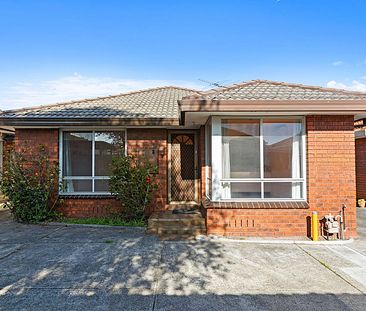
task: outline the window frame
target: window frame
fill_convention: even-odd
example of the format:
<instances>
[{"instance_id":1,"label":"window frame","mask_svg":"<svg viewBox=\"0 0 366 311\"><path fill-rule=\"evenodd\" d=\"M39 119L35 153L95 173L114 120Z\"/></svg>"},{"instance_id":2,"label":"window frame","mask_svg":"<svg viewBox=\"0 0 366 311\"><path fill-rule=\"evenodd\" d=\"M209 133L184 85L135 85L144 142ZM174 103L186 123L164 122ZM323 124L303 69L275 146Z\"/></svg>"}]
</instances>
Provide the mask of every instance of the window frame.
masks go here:
<instances>
[{"instance_id":1,"label":"window frame","mask_svg":"<svg viewBox=\"0 0 366 311\"><path fill-rule=\"evenodd\" d=\"M59 172L60 170L59 179L59 183L60 187L59 191L59 195L81 196L84 195L103 195L107 196L112 194L109 192L95 192L95 180L109 180L111 176L95 176L95 132L104 132L117 131L124 132L124 155L127 156L127 128L66 128L59 130ZM63 142L64 132L82 132L80 133L88 132L92 133L92 176L63 176ZM65 180L92 180L92 192L71 192L63 191L61 186Z\"/></svg>"},{"instance_id":2,"label":"window frame","mask_svg":"<svg viewBox=\"0 0 366 311\"><path fill-rule=\"evenodd\" d=\"M212 155L211 157L212 151L212 122L211 117L209 117L205 124L205 177L205 196L209 199L211 200L212 194L212 176L210 173L210 168L212 173Z\"/></svg>"},{"instance_id":3,"label":"window frame","mask_svg":"<svg viewBox=\"0 0 366 311\"><path fill-rule=\"evenodd\" d=\"M223 115L219 116L211 116L211 139L212 145L211 152L212 174L211 180L212 182L212 201L217 202L260 202L291 201L302 202L307 201L307 179L306 156L306 118L303 116L288 116L284 115L272 116L240 116ZM221 120L223 119L254 119L260 121L260 131L259 135L260 141L260 178L222 178L222 133ZM301 160L302 178L264 178L264 150L263 127L263 120L270 120L268 119L274 120L278 119L283 120L297 120L301 121L302 128L301 133ZM261 193L261 198L238 198L222 199L222 183L227 182L233 183L237 182L246 183L260 183ZM265 198L264 188L265 182L287 182L294 183L301 182L302 198L297 199L291 198Z\"/></svg>"}]
</instances>

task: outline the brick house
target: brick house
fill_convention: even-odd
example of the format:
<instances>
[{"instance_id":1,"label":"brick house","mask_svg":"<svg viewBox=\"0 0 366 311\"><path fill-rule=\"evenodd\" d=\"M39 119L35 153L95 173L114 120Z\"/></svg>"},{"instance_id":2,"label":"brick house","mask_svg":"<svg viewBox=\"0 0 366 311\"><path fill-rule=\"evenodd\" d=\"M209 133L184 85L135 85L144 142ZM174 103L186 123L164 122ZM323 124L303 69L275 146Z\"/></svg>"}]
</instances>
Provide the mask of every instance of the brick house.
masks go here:
<instances>
[{"instance_id":1,"label":"brick house","mask_svg":"<svg viewBox=\"0 0 366 311\"><path fill-rule=\"evenodd\" d=\"M65 215L75 217L103 216L122 207L108 193L108 169L112 156L118 148L124 148L127 154L144 155L158 165L159 190L148 213L171 209L180 204L201 204L206 223L208 234L255 236L307 236L311 211L317 211L320 219L328 213L338 214L343 205L347 205L346 212L347 236L356 236L356 189L354 120L359 115L366 112L366 94L333 89L259 80L247 82L205 92L175 87L163 87L98 98L4 112L0 117L0 125L7 130L15 130L15 149L20 150L25 146L28 153L41 142L47 146L53 159L60 162L60 182L65 186L60 195L64 198L60 209Z\"/></svg>"}]
</instances>

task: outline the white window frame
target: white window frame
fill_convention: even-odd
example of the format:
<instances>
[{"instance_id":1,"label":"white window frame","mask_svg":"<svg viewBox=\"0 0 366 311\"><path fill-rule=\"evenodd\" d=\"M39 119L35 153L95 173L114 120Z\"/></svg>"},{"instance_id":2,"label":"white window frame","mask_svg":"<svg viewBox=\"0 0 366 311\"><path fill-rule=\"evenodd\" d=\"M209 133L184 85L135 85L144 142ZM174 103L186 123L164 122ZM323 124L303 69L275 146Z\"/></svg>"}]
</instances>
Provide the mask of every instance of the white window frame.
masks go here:
<instances>
[{"instance_id":1,"label":"white window frame","mask_svg":"<svg viewBox=\"0 0 366 311\"><path fill-rule=\"evenodd\" d=\"M249 202L258 202L291 201L301 202L307 200L307 183L306 176L307 172L306 163L306 119L302 116L229 116L212 116L211 121L212 127L211 131L212 139L211 155L212 171L212 201L217 202ZM254 119L260 121L260 178L234 178L226 179L222 178L222 135L221 120L224 119ZM303 178L264 178L263 130L263 120L267 120L269 119L285 119L292 120L296 119L301 121L302 127L301 140L302 146L301 161ZM225 182L257 182L261 184L261 198L246 198L224 199L221 198L222 192L222 183ZM298 199L288 198L264 198L264 186L265 182L300 182L302 186L302 198Z\"/></svg>"},{"instance_id":2,"label":"white window frame","mask_svg":"<svg viewBox=\"0 0 366 311\"><path fill-rule=\"evenodd\" d=\"M95 132L100 132L119 131L124 132L124 154L127 155L127 128L99 128L95 129L85 128L87 129L81 128L59 129L59 168L60 172L59 177L59 183L60 187L59 194L62 195L78 196L83 195L111 195L111 192L95 192L95 180L109 180L111 176L95 176ZM92 137L92 176L63 176L63 132L90 132L93 134ZM92 192L72 192L62 191L63 180L92 180Z\"/></svg>"},{"instance_id":3,"label":"white window frame","mask_svg":"<svg viewBox=\"0 0 366 311\"><path fill-rule=\"evenodd\" d=\"M208 119L205 125L205 196L209 199L211 199L212 193L212 187L211 190L211 194L210 191L210 185L212 185L212 177L210 174L210 169L208 165L209 161L212 169L212 159L211 155L212 151L212 125L211 118L208 118ZM210 131L211 137L209 137L209 129ZM211 151L211 153L208 152Z\"/></svg>"}]
</instances>

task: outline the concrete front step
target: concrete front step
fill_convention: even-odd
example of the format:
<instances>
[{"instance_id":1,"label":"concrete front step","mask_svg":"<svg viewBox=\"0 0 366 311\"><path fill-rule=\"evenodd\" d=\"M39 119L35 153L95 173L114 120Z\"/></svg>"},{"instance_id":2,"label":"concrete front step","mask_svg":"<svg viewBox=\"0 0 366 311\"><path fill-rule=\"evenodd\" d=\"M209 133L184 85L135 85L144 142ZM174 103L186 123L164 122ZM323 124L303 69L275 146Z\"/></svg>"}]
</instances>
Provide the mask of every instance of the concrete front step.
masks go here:
<instances>
[{"instance_id":1,"label":"concrete front step","mask_svg":"<svg viewBox=\"0 0 366 311\"><path fill-rule=\"evenodd\" d=\"M148 233L156 234L160 237L164 237L164 239L169 239L169 235L174 239L181 237L185 239L185 238L194 237L200 235L206 234L206 227L204 219L199 211L193 214L173 214L172 211L163 212L155 213L149 218L148 223Z\"/></svg>"},{"instance_id":2,"label":"concrete front step","mask_svg":"<svg viewBox=\"0 0 366 311\"><path fill-rule=\"evenodd\" d=\"M205 220L202 218L196 218L194 219L186 219L182 220L178 219L174 220L170 219L149 219L148 222L149 227L161 227L159 226L168 227L189 227L194 226L205 225Z\"/></svg>"},{"instance_id":3,"label":"concrete front step","mask_svg":"<svg viewBox=\"0 0 366 311\"><path fill-rule=\"evenodd\" d=\"M175 235L173 234L170 234L166 235L159 235L159 238L164 241L171 241L188 240L196 240L197 235L185 234L179 234Z\"/></svg>"},{"instance_id":4,"label":"concrete front step","mask_svg":"<svg viewBox=\"0 0 366 311\"><path fill-rule=\"evenodd\" d=\"M194 226L186 227L176 226L166 227L162 226L156 227L148 227L147 231L148 233L161 234L172 233L177 234L182 233L186 234L190 233L195 234L204 234L206 231L206 226L204 225L200 225L198 226Z\"/></svg>"},{"instance_id":5,"label":"concrete front step","mask_svg":"<svg viewBox=\"0 0 366 311\"><path fill-rule=\"evenodd\" d=\"M185 204L175 203L171 203L166 205L166 209L169 210L185 209L189 209L193 208L198 210L200 206L198 203Z\"/></svg>"}]
</instances>

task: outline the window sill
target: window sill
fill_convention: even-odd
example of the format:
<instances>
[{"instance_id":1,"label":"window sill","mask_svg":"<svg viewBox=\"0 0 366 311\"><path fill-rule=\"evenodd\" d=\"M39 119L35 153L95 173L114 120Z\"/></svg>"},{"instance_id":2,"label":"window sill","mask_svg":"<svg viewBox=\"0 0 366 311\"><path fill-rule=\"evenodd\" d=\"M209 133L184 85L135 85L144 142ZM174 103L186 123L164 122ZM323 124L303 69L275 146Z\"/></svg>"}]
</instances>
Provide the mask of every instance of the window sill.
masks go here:
<instances>
[{"instance_id":1,"label":"window sill","mask_svg":"<svg viewBox=\"0 0 366 311\"><path fill-rule=\"evenodd\" d=\"M247 201L227 202L229 201L213 202L207 199L202 202L203 207L207 209L307 209L311 206L305 201L262 201L264 202L259 201L251 202Z\"/></svg>"}]
</instances>

